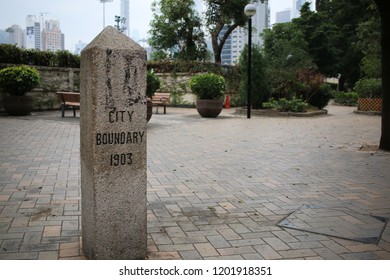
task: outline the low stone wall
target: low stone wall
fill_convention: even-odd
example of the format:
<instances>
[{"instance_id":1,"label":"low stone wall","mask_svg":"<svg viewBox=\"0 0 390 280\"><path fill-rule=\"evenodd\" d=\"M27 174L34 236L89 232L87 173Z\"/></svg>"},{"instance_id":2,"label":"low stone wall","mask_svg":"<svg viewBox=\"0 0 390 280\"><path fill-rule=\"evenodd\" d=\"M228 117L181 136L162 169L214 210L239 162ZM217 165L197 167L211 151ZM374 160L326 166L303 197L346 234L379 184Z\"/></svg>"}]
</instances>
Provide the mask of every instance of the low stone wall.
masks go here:
<instances>
[{"instance_id":1,"label":"low stone wall","mask_svg":"<svg viewBox=\"0 0 390 280\"><path fill-rule=\"evenodd\" d=\"M80 69L76 68L68 68L50 67L34 66L40 73L42 82L40 86L28 94L34 97L34 110L48 110L59 109L60 104L56 92L59 91L64 91L79 92L80 84ZM194 74L190 73L156 73L156 76L160 78L161 84L160 92L169 92L171 95L171 105L176 106L194 106L196 100L196 96L191 91L189 87L189 82ZM3 94L0 90L0 112L5 112L2 104ZM0 64L0 69L13 65L7 64ZM233 95L230 99L234 99Z\"/></svg>"},{"instance_id":2,"label":"low stone wall","mask_svg":"<svg viewBox=\"0 0 390 280\"><path fill-rule=\"evenodd\" d=\"M41 85L37 88L27 94L34 97L34 110L47 110L58 109L60 105L60 102L56 93L58 91L68 91L79 92L80 84L80 69L76 68L68 68L50 67L34 66L39 72L41 76ZM3 99L4 93L0 91L0 111L3 112L4 110L2 101ZM0 64L0 69L11 66L13 66L8 64Z\"/></svg>"},{"instance_id":3,"label":"low stone wall","mask_svg":"<svg viewBox=\"0 0 390 280\"><path fill-rule=\"evenodd\" d=\"M170 73L156 73L156 76L160 79L161 83L161 88L157 91L164 92L169 92L171 95L171 105L184 105L193 106L196 100L196 96L192 93L189 87L189 82L193 75L186 73L178 73L174 74Z\"/></svg>"}]
</instances>

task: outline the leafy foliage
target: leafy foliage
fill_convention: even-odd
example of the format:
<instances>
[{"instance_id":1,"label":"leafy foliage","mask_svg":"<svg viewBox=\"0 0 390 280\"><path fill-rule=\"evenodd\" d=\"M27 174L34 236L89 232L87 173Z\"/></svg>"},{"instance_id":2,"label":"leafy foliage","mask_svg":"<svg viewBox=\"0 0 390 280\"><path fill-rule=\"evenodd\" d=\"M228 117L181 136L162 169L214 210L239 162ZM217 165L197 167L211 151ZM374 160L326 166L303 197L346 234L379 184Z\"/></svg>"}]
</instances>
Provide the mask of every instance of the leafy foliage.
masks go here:
<instances>
[{"instance_id":1,"label":"leafy foliage","mask_svg":"<svg viewBox=\"0 0 390 280\"><path fill-rule=\"evenodd\" d=\"M268 102L264 102L263 105L264 108L267 109L284 112L305 112L309 106L310 105L306 102L298 98L294 98L290 100L284 99L286 98L277 99L271 98Z\"/></svg>"},{"instance_id":2,"label":"leafy foliage","mask_svg":"<svg viewBox=\"0 0 390 280\"><path fill-rule=\"evenodd\" d=\"M68 51L59 51L55 52L47 51L42 51L31 49L22 49L15 46L14 45L0 44L0 63L19 64L54 67L59 67L80 68L80 56L72 54Z\"/></svg>"},{"instance_id":3,"label":"leafy foliage","mask_svg":"<svg viewBox=\"0 0 390 280\"><path fill-rule=\"evenodd\" d=\"M334 101L339 104L349 106L356 106L358 102L358 94L355 92L337 92L336 94L335 92L335 97Z\"/></svg>"},{"instance_id":4,"label":"leafy foliage","mask_svg":"<svg viewBox=\"0 0 390 280\"><path fill-rule=\"evenodd\" d=\"M325 83L325 76L319 73L317 69L302 69L297 72L297 81L302 84L301 90L296 92L295 95L301 98L307 102L311 105L321 109L327 105L329 101L332 97L331 88L328 84Z\"/></svg>"},{"instance_id":5,"label":"leafy foliage","mask_svg":"<svg viewBox=\"0 0 390 280\"><path fill-rule=\"evenodd\" d=\"M271 90L271 94L276 97L280 97L291 98L291 87L295 88L298 86L296 82L296 74L299 69L306 68L316 68L307 50L308 47L302 32L292 23L283 23L274 25L272 29L264 31L263 35L264 43L264 54L265 62L267 66L266 71L266 75L269 79Z\"/></svg>"},{"instance_id":6,"label":"leafy foliage","mask_svg":"<svg viewBox=\"0 0 390 280\"><path fill-rule=\"evenodd\" d=\"M354 90L358 93L359 97L364 98L375 98L382 97L382 84L380 79L368 78L363 78L358 81L355 85Z\"/></svg>"},{"instance_id":7,"label":"leafy foliage","mask_svg":"<svg viewBox=\"0 0 390 280\"><path fill-rule=\"evenodd\" d=\"M239 26L246 26L247 18L243 12L244 8L249 2L249 0L205 0L207 6L206 17L206 26L211 36L215 62L219 64L221 63L221 55L223 47L228 37L235 28ZM224 27L226 29L223 36L221 36L221 32Z\"/></svg>"},{"instance_id":8,"label":"leafy foliage","mask_svg":"<svg viewBox=\"0 0 390 280\"><path fill-rule=\"evenodd\" d=\"M159 52L157 57L162 58L164 53L169 57L184 60L205 60L208 54L203 31L201 27L202 25L200 18L194 9L194 0L188 0L178 1L170 0L162 0L158 1L154 1L152 5L153 15L153 19L150 24L151 26L149 44Z\"/></svg>"},{"instance_id":9,"label":"leafy foliage","mask_svg":"<svg viewBox=\"0 0 390 280\"><path fill-rule=\"evenodd\" d=\"M330 76L335 76L341 73L339 89L344 90L344 84L348 85L352 88L355 83L361 76L361 71L360 67L351 67L354 65L360 65L362 59L364 54L357 44L358 40L358 34L357 29L361 22L365 22L373 16L371 7L375 2L372 0L364 0L360 1L350 0L335 1L329 0L316 0L317 11L315 15L322 19L316 25L308 24L304 24L300 26L306 26L306 35L308 41L321 38L321 34L309 29L313 27L318 31L322 28L328 26L328 32L324 33L326 41L317 40L313 41L313 47L310 52L316 59L315 60L318 65L321 72ZM327 50L331 50L335 54L332 56L327 56ZM321 43L325 48L316 54L316 49L321 50ZM310 35L318 34L319 37ZM309 12L313 16L314 12Z\"/></svg>"},{"instance_id":10,"label":"leafy foliage","mask_svg":"<svg viewBox=\"0 0 390 280\"><path fill-rule=\"evenodd\" d=\"M360 23L356 29L356 33L358 40L356 44L358 49L362 52L364 56L361 61L361 72L362 76L370 78L381 78L381 50L380 39L381 35L380 24L380 20L376 10L369 9L368 13L369 12L374 15L369 19Z\"/></svg>"},{"instance_id":11,"label":"leafy foliage","mask_svg":"<svg viewBox=\"0 0 390 280\"><path fill-rule=\"evenodd\" d=\"M149 70L147 73L147 81L146 96L150 98L154 96L155 92L159 89L161 85L161 81L160 80L154 73Z\"/></svg>"},{"instance_id":12,"label":"leafy foliage","mask_svg":"<svg viewBox=\"0 0 390 280\"><path fill-rule=\"evenodd\" d=\"M19 96L23 95L35 87L40 84L40 76L38 71L34 68L22 65L23 66L14 66L5 68L0 71L0 87L5 91L12 95Z\"/></svg>"},{"instance_id":13,"label":"leafy foliage","mask_svg":"<svg viewBox=\"0 0 390 280\"><path fill-rule=\"evenodd\" d=\"M226 84L225 80L222 76L211 73L201 74L193 77L190 81L190 87L192 92L197 95L199 99L216 99L220 98L224 95L226 88Z\"/></svg>"},{"instance_id":14,"label":"leafy foliage","mask_svg":"<svg viewBox=\"0 0 390 280\"><path fill-rule=\"evenodd\" d=\"M253 106L254 109L259 109L264 101L268 100L270 90L266 74L266 68L265 61L262 54L259 46L255 45L252 48L252 76L251 83ZM245 47L240 57L239 61L241 73L241 85L240 89L241 97L241 105L247 104L248 81L247 77L248 69L248 46Z\"/></svg>"}]
</instances>

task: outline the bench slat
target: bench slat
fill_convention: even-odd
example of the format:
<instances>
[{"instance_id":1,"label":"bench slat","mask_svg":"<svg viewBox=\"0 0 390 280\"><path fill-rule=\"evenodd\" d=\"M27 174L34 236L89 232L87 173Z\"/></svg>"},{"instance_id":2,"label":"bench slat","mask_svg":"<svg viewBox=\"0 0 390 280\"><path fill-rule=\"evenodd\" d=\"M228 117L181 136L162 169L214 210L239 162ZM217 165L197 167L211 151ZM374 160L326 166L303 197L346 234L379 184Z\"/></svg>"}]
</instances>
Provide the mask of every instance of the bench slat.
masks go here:
<instances>
[{"instance_id":1,"label":"bench slat","mask_svg":"<svg viewBox=\"0 0 390 280\"><path fill-rule=\"evenodd\" d=\"M157 91L151 99L152 103L153 106L157 106L156 113L158 113L158 107L160 106L164 107L164 114L166 114L166 106L170 104L170 93L158 92Z\"/></svg>"},{"instance_id":2,"label":"bench slat","mask_svg":"<svg viewBox=\"0 0 390 280\"><path fill-rule=\"evenodd\" d=\"M62 101L61 105L62 117L66 116L65 115L65 108L68 106L73 108L74 118L76 115L76 107L80 108L80 93L74 92L57 92L61 97Z\"/></svg>"}]
</instances>

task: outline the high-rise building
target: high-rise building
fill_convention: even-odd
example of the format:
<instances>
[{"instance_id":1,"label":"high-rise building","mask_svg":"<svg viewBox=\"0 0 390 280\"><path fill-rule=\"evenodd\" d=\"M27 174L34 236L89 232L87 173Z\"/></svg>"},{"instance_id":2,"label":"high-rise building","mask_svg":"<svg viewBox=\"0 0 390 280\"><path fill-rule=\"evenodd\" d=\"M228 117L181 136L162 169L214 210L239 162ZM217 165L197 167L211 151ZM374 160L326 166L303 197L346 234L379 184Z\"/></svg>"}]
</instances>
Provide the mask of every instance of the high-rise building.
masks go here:
<instances>
[{"instance_id":1,"label":"high-rise building","mask_svg":"<svg viewBox=\"0 0 390 280\"><path fill-rule=\"evenodd\" d=\"M310 0L293 0L292 18L295 18L300 17L300 11L302 7L306 2L310 2L311 4L311 9L313 9L313 7L314 1Z\"/></svg>"},{"instance_id":2,"label":"high-rise building","mask_svg":"<svg viewBox=\"0 0 390 280\"><path fill-rule=\"evenodd\" d=\"M221 54L221 64L229 65L232 64L232 34L230 34L228 38L226 40L223 47ZM224 26L220 33L220 37L223 37L227 31L228 27L226 26Z\"/></svg>"},{"instance_id":3,"label":"high-rise building","mask_svg":"<svg viewBox=\"0 0 390 280\"><path fill-rule=\"evenodd\" d=\"M32 15L28 15L26 19L26 30L25 45L26 49L34 49L41 50L41 28L40 23L36 20L36 16Z\"/></svg>"},{"instance_id":4,"label":"high-rise building","mask_svg":"<svg viewBox=\"0 0 390 280\"><path fill-rule=\"evenodd\" d=\"M75 45L75 49L74 53L80 55L82 50L87 46L87 43L85 43L79 40L77 44Z\"/></svg>"},{"instance_id":5,"label":"high-rise building","mask_svg":"<svg viewBox=\"0 0 390 280\"><path fill-rule=\"evenodd\" d=\"M229 38L227 39L222 51L221 64L234 64L238 62L239 57L241 53L248 41L248 36L247 29L242 27L237 27L229 36ZM256 14L252 18L252 43L260 46L264 43L260 35L263 31L265 29L270 27L270 11L268 2L262 3L259 2L253 3L256 8ZM226 31L226 29L221 31L221 33Z\"/></svg>"},{"instance_id":6,"label":"high-rise building","mask_svg":"<svg viewBox=\"0 0 390 280\"><path fill-rule=\"evenodd\" d=\"M291 20L291 12L292 12L290 8L289 8L282 11L276 12L276 16L275 23L283 23L290 22Z\"/></svg>"},{"instance_id":7,"label":"high-rise building","mask_svg":"<svg viewBox=\"0 0 390 280\"><path fill-rule=\"evenodd\" d=\"M3 34L3 38L2 43L10 44L15 45L20 48L24 48L25 46L25 33L19 25L13 25L9 28L7 28L7 29Z\"/></svg>"},{"instance_id":8,"label":"high-rise building","mask_svg":"<svg viewBox=\"0 0 390 280\"><path fill-rule=\"evenodd\" d=\"M65 34L61 33L60 24L58 20L47 20L45 23L45 27L43 31L42 32L42 50L49 51L53 51L64 50L64 35Z\"/></svg>"},{"instance_id":9,"label":"high-rise building","mask_svg":"<svg viewBox=\"0 0 390 280\"><path fill-rule=\"evenodd\" d=\"M121 0L121 14L120 16L122 20L121 25L121 29L124 31L122 32L128 36L130 36L130 7L129 0Z\"/></svg>"}]
</instances>

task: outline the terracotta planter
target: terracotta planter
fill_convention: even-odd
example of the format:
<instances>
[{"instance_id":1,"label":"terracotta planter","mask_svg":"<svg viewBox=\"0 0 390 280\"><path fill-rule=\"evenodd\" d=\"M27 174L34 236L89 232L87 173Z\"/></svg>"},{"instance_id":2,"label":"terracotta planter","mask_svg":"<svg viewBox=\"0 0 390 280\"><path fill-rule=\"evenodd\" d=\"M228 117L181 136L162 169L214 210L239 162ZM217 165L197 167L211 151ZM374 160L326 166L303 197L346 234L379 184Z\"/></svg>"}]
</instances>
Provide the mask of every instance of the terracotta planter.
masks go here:
<instances>
[{"instance_id":1,"label":"terracotta planter","mask_svg":"<svg viewBox=\"0 0 390 280\"><path fill-rule=\"evenodd\" d=\"M211 118L215 118L221 113L222 109L222 100L216 99L198 99L196 103L196 108L198 112L202 117Z\"/></svg>"},{"instance_id":2,"label":"terracotta planter","mask_svg":"<svg viewBox=\"0 0 390 280\"><path fill-rule=\"evenodd\" d=\"M16 116L22 116L29 115L31 112L33 108L33 98L30 96L22 95L24 96L5 96L3 102L4 108L9 115Z\"/></svg>"},{"instance_id":3,"label":"terracotta planter","mask_svg":"<svg viewBox=\"0 0 390 280\"><path fill-rule=\"evenodd\" d=\"M382 99L380 98L359 98L358 101L358 110L361 111L372 111L381 112L382 110Z\"/></svg>"}]
</instances>

